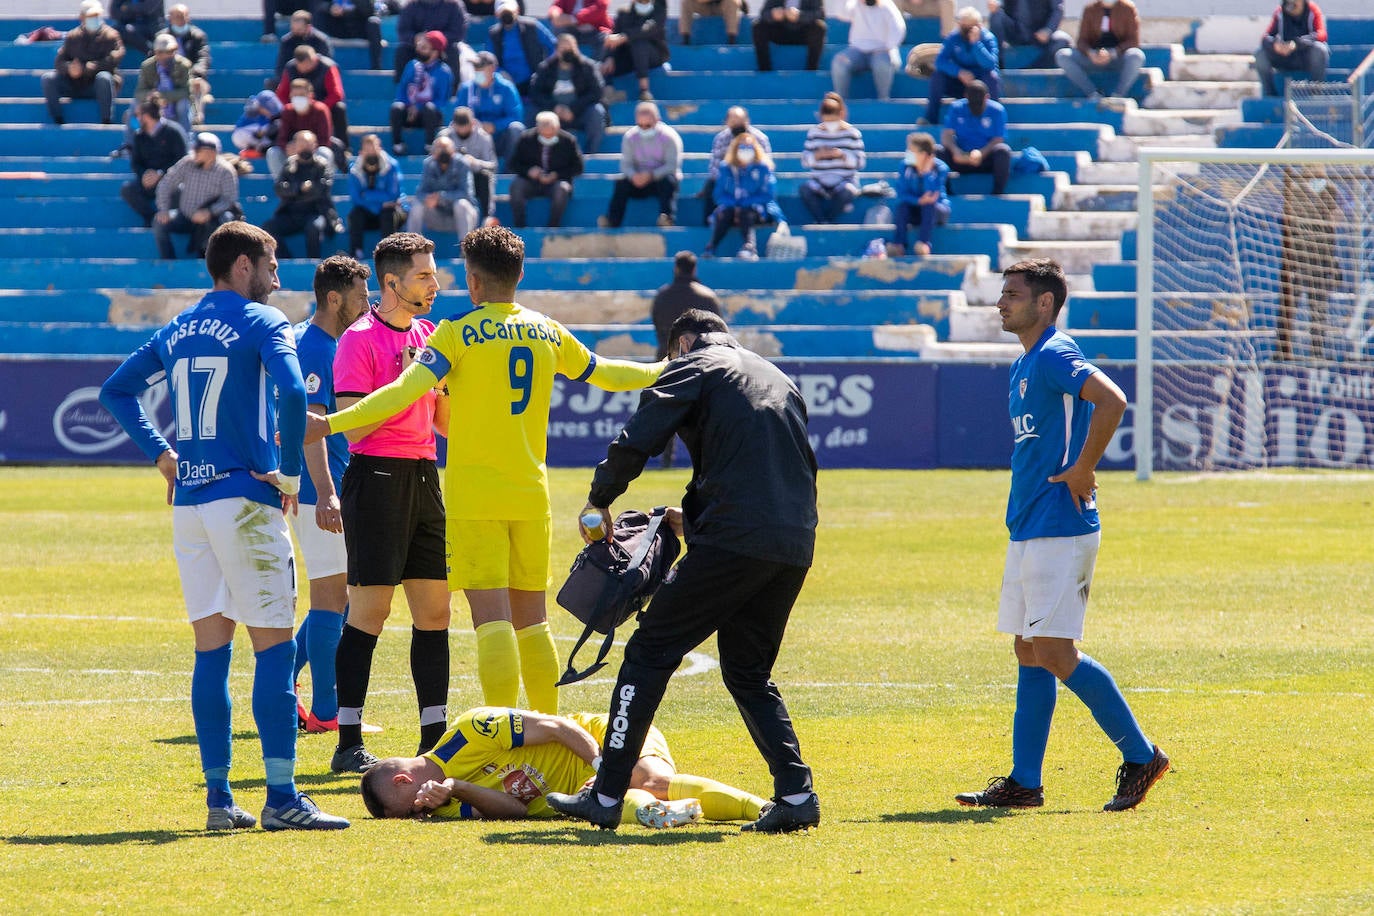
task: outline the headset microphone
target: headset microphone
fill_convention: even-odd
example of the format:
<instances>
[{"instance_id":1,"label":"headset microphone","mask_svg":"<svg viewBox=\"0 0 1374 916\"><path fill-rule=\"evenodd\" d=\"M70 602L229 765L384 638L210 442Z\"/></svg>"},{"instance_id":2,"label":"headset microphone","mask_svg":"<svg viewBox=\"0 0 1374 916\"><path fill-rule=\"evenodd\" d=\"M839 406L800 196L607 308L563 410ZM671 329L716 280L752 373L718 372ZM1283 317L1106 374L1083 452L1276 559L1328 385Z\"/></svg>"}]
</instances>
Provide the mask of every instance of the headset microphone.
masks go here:
<instances>
[{"instance_id":1,"label":"headset microphone","mask_svg":"<svg viewBox=\"0 0 1374 916\"><path fill-rule=\"evenodd\" d=\"M394 295L403 302L416 309L421 309L425 308L425 302L410 300L401 295L396 286L395 281L390 281L389 285L392 290Z\"/></svg>"}]
</instances>

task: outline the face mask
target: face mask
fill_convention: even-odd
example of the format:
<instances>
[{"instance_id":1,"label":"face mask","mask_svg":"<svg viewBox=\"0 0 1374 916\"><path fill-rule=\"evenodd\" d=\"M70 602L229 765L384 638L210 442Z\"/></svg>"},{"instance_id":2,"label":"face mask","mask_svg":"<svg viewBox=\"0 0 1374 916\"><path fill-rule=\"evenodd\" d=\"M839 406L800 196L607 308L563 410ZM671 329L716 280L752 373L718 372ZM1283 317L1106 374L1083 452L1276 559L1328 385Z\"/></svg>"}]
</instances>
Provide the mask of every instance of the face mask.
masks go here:
<instances>
[{"instance_id":1,"label":"face mask","mask_svg":"<svg viewBox=\"0 0 1374 916\"><path fill-rule=\"evenodd\" d=\"M554 145L558 142L558 135L556 134L550 137L546 137L541 134L537 136L539 143L546 147L550 147Z\"/></svg>"},{"instance_id":2,"label":"face mask","mask_svg":"<svg viewBox=\"0 0 1374 916\"><path fill-rule=\"evenodd\" d=\"M435 154L436 160L442 165L446 166L451 163L453 157L452 154L446 151L442 151Z\"/></svg>"},{"instance_id":3,"label":"face mask","mask_svg":"<svg viewBox=\"0 0 1374 916\"><path fill-rule=\"evenodd\" d=\"M484 72L477 73L475 78L478 85L484 88L488 87L492 84L493 78L493 74Z\"/></svg>"},{"instance_id":4,"label":"face mask","mask_svg":"<svg viewBox=\"0 0 1374 916\"><path fill-rule=\"evenodd\" d=\"M753 147L742 147L737 149L736 157L739 162L746 165L752 163L756 157L756 152Z\"/></svg>"},{"instance_id":5,"label":"face mask","mask_svg":"<svg viewBox=\"0 0 1374 916\"><path fill-rule=\"evenodd\" d=\"M185 35L189 29L189 24L183 24L181 25L170 25L169 30L176 35Z\"/></svg>"},{"instance_id":6,"label":"face mask","mask_svg":"<svg viewBox=\"0 0 1374 916\"><path fill-rule=\"evenodd\" d=\"M654 3L635 3L633 6L635 12L642 16L648 16L654 11Z\"/></svg>"},{"instance_id":7,"label":"face mask","mask_svg":"<svg viewBox=\"0 0 1374 916\"><path fill-rule=\"evenodd\" d=\"M824 120L820 122L821 129L828 131L837 131L841 129L841 122L837 120Z\"/></svg>"},{"instance_id":8,"label":"face mask","mask_svg":"<svg viewBox=\"0 0 1374 916\"><path fill-rule=\"evenodd\" d=\"M576 51L564 51L560 53L560 60L565 63L570 64L574 63L577 59L578 55Z\"/></svg>"},{"instance_id":9,"label":"face mask","mask_svg":"<svg viewBox=\"0 0 1374 916\"><path fill-rule=\"evenodd\" d=\"M363 160L363 166L365 170L375 171L380 168L380 156L376 154L367 154Z\"/></svg>"},{"instance_id":10,"label":"face mask","mask_svg":"<svg viewBox=\"0 0 1374 916\"><path fill-rule=\"evenodd\" d=\"M918 164L917 153L910 151L905 152L904 160L907 166L916 167Z\"/></svg>"},{"instance_id":11,"label":"face mask","mask_svg":"<svg viewBox=\"0 0 1374 916\"><path fill-rule=\"evenodd\" d=\"M292 108L298 113L303 114L310 109L310 98L302 96L293 96L291 99Z\"/></svg>"},{"instance_id":12,"label":"face mask","mask_svg":"<svg viewBox=\"0 0 1374 916\"><path fill-rule=\"evenodd\" d=\"M732 136L738 136L744 133L747 129L747 127L740 125L734 125L730 129Z\"/></svg>"},{"instance_id":13,"label":"face mask","mask_svg":"<svg viewBox=\"0 0 1374 916\"><path fill-rule=\"evenodd\" d=\"M1327 188L1327 179L1321 178L1309 180L1309 189L1315 194L1320 194Z\"/></svg>"},{"instance_id":14,"label":"face mask","mask_svg":"<svg viewBox=\"0 0 1374 916\"><path fill-rule=\"evenodd\" d=\"M101 30L103 23L99 17L90 17L82 21L83 28L89 32L95 32Z\"/></svg>"},{"instance_id":15,"label":"face mask","mask_svg":"<svg viewBox=\"0 0 1374 916\"><path fill-rule=\"evenodd\" d=\"M499 18L502 24L508 26L512 25L515 22L516 16L509 11L505 11L500 14Z\"/></svg>"},{"instance_id":16,"label":"face mask","mask_svg":"<svg viewBox=\"0 0 1374 916\"><path fill-rule=\"evenodd\" d=\"M1117 0L1100 0L1105 8L1110 9L1116 5Z\"/></svg>"}]
</instances>

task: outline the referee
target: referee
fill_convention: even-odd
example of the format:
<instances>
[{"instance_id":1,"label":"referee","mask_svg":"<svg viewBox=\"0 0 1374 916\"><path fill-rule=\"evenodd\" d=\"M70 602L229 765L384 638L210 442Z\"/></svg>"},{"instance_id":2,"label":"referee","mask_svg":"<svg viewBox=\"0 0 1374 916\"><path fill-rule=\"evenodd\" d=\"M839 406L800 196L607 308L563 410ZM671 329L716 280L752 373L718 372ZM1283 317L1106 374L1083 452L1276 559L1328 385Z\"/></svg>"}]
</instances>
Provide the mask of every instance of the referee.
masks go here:
<instances>
[{"instance_id":1,"label":"referee","mask_svg":"<svg viewBox=\"0 0 1374 916\"><path fill-rule=\"evenodd\" d=\"M795 385L771 363L738 345L720 316L696 309L685 312L672 326L668 351L677 355L651 387L595 472L585 512L599 512L607 528L611 503L677 433L691 454L693 472L680 511L669 514L670 523L684 531L690 550L658 590L626 646L610 709L610 724L595 785L575 795L549 794L553 809L610 830L620 823L623 799L642 745L671 676L687 653L716 632L722 677L774 779L774 799L745 830L775 834L818 825L819 805L787 709L771 675L788 618L812 562L816 524L816 462L808 440L805 404Z\"/></svg>"}]
</instances>

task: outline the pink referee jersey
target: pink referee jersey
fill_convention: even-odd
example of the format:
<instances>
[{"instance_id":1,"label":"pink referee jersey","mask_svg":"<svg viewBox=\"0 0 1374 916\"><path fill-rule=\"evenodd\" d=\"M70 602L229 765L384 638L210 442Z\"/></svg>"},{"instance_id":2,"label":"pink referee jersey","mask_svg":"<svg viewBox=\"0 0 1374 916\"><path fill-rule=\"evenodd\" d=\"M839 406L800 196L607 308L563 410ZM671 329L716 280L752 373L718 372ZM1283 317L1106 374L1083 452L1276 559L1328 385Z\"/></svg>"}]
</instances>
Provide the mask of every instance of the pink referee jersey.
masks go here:
<instances>
[{"instance_id":1,"label":"pink referee jersey","mask_svg":"<svg viewBox=\"0 0 1374 916\"><path fill-rule=\"evenodd\" d=\"M403 355L409 346L420 352L435 326L429 320L414 318L409 329L399 330L378 317L375 311L370 311L352 324L340 337L334 363L335 397L362 397L394 381L400 374L405 363ZM387 420L376 430L349 446L350 453L378 457L425 459L433 460L437 457L433 421L435 409L435 394L431 391L410 406Z\"/></svg>"}]
</instances>

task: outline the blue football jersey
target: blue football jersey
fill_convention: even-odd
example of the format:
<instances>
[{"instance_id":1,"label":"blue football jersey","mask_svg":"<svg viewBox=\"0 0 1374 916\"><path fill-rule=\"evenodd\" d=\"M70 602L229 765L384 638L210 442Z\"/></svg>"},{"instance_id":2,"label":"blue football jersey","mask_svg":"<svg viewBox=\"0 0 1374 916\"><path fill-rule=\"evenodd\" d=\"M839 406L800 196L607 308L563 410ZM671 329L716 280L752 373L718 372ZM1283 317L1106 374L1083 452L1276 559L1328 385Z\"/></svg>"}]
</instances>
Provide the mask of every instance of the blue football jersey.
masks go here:
<instances>
[{"instance_id":1,"label":"blue football jersey","mask_svg":"<svg viewBox=\"0 0 1374 916\"><path fill-rule=\"evenodd\" d=\"M169 383L178 465L174 502L178 505L193 505L230 497L243 497L278 506L282 497L272 485L251 478L250 471L301 475L305 398L290 324L278 309L250 301L232 290L213 291L160 329L119 367L102 388L101 400L145 454L154 459L170 446L149 421L138 396L164 379ZM282 446L276 444L280 422Z\"/></svg>"},{"instance_id":2,"label":"blue football jersey","mask_svg":"<svg viewBox=\"0 0 1374 916\"><path fill-rule=\"evenodd\" d=\"M329 414L336 411L333 377L333 363L338 344L336 339L314 323L307 321L293 327L297 345L297 354L305 386L307 405L322 405ZM344 433L334 433L325 438L329 469L336 493L341 492L343 475L349 461L348 441ZM301 479L300 499L301 505L315 505L318 501L318 492L307 470Z\"/></svg>"},{"instance_id":3,"label":"blue football jersey","mask_svg":"<svg viewBox=\"0 0 1374 916\"><path fill-rule=\"evenodd\" d=\"M1099 530L1100 524L1094 503L1081 510L1064 482L1050 483L1047 479L1072 465L1082 450L1094 406L1078 396L1087 378L1099 369L1086 361L1075 340L1051 327L1030 350L1011 364L1009 405L1015 443L1011 460L1012 478L1005 521L1012 540L1076 536Z\"/></svg>"}]
</instances>

